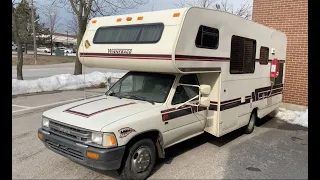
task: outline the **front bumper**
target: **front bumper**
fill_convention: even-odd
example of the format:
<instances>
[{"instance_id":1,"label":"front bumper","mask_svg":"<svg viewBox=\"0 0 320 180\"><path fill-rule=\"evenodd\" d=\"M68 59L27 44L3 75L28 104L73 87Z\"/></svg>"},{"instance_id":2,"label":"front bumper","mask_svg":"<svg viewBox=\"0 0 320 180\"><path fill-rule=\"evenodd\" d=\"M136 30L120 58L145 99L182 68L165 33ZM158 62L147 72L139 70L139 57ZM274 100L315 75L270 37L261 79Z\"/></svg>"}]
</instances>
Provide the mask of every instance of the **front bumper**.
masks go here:
<instances>
[{"instance_id":1,"label":"front bumper","mask_svg":"<svg viewBox=\"0 0 320 180\"><path fill-rule=\"evenodd\" d=\"M104 170L112 170L119 169L121 165L122 159L124 155L125 150L125 146L118 147L109 149L98 148L89 146L79 143L70 140L56 135L45 130L39 127L38 133L42 134L42 138L38 137L44 144L47 148L78 163L97 169ZM88 158L86 154L88 151L99 154L99 158L96 160Z\"/></svg>"}]
</instances>

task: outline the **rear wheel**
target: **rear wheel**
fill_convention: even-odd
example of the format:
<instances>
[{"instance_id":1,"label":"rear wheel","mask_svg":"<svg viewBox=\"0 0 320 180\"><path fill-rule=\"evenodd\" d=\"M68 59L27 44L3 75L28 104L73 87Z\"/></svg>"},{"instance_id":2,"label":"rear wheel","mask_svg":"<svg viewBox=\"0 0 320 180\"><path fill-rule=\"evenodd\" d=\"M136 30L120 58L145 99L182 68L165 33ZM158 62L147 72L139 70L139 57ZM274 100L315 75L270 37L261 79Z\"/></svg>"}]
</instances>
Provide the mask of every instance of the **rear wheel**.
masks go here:
<instances>
[{"instance_id":1,"label":"rear wheel","mask_svg":"<svg viewBox=\"0 0 320 180\"><path fill-rule=\"evenodd\" d=\"M156 151L155 146L152 140L150 139L143 139L138 141L131 146L128 151L128 154L125 160L123 167L119 170L121 179L146 179L150 174L154 166L156 158Z\"/></svg>"},{"instance_id":2,"label":"rear wheel","mask_svg":"<svg viewBox=\"0 0 320 180\"><path fill-rule=\"evenodd\" d=\"M245 133L248 134L252 133L254 129L257 117L257 114L255 109L251 114L250 119L248 124L245 128Z\"/></svg>"}]
</instances>

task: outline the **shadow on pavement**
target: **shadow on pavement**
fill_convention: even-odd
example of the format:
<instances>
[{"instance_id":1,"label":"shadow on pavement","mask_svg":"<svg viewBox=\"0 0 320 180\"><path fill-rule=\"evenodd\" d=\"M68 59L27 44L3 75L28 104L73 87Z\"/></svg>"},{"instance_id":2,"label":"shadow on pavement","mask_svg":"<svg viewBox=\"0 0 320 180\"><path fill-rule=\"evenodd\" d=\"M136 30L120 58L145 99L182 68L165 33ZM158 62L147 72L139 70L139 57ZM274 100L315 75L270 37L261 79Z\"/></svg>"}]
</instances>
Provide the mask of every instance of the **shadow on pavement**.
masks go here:
<instances>
[{"instance_id":1,"label":"shadow on pavement","mask_svg":"<svg viewBox=\"0 0 320 180\"><path fill-rule=\"evenodd\" d=\"M274 117L266 115L268 116L263 117L265 118L260 119L256 122L256 126L260 127L269 128L273 128L277 129L286 130L294 131L299 130L304 131L308 131L308 128L298 125L291 124L287 123L286 122Z\"/></svg>"},{"instance_id":2,"label":"shadow on pavement","mask_svg":"<svg viewBox=\"0 0 320 180\"><path fill-rule=\"evenodd\" d=\"M157 159L156 164L150 176L157 172L165 164L171 164L174 158L179 156L185 153L206 143L209 143L219 147L221 147L238 138L245 135L243 128L239 128L241 129L236 130L225 135L219 138L207 133L205 133L185 141L175 145L166 149L166 159ZM269 117L271 116L267 116L257 121L256 126L261 127L278 129L289 130L305 130L305 128L299 126L288 124L282 121L275 118ZM102 171L90 168L90 169L104 175L117 179L119 178L117 171ZM251 171L258 171L256 172L262 171L258 168L249 166L244 168L244 170ZM245 149L245 144L249 143L248 141L242 145ZM297 139L290 138L294 141ZM236 158L236 154L232 155ZM228 174L226 177L230 176Z\"/></svg>"},{"instance_id":3,"label":"shadow on pavement","mask_svg":"<svg viewBox=\"0 0 320 180\"><path fill-rule=\"evenodd\" d=\"M223 176L223 179L236 179L234 178L243 179L307 179L308 175L308 132L298 126L285 123L275 118L266 117L260 120L263 120L257 124L259 126L266 129L261 134L259 133L253 138L244 141L229 148L228 157L226 163L221 166L225 169Z\"/></svg>"},{"instance_id":4,"label":"shadow on pavement","mask_svg":"<svg viewBox=\"0 0 320 180\"><path fill-rule=\"evenodd\" d=\"M243 129L239 129L230 133L218 138L208 133L205 133L175 145L166 149L166 158L164 159L158 159L153 171L151 175L152 175L158 171L165 164L171 164L174 158L206 143L209 143L219 147L223 146L232 141L243 135L244 133Z\"/></svg>"}]
</instances>

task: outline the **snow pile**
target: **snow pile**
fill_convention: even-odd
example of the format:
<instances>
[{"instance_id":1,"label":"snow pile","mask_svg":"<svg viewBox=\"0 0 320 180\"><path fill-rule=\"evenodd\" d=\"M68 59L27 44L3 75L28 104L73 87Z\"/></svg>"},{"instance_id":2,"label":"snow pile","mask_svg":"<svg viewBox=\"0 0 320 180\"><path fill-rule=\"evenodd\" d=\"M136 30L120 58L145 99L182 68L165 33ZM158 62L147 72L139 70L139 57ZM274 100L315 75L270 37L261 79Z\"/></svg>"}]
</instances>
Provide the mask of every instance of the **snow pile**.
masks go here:
<instances>
[{"instance_id":1,"label":"snow pile","mask_svg":"<svg viewBox=\"0 0 320 180\"><path fill-rule=\"evenodd\" d=\"M288 110L284 108L279 108L279 111L276 115L276 117L287 122L291 124L295 124L300 125L306 127L308 127L308 110L307 108L305 112L301 111L296 111Z\"/></svg>"},{"instance_id":2,"label":"snow pile","mask_svg":"<svg viewBox=\"0 0 320 180\"><path fill-rule=\"evenodd\" d=\"M76 53L65 53L66 56L76 56Z\"/></svg>"},{"instance_id":3,"label":"snow pile","mask_svg":"<svg viewBox=\"0 0 320 180\"><path fill-rule=\"evenodd\" d=\"M34 80L22 80L12 79L12 95L40 92L46 91L63 90L67 90L83 88L88 87L98 87L102 83L106 83L106 87L110 87L110 83L111 79L120 78L125 74L123 73L107 73L97 72L93 72L85 75L78 75L64 74L56 75L49 77L45 78L41 78Z\"/></svg>"}]
</instances>

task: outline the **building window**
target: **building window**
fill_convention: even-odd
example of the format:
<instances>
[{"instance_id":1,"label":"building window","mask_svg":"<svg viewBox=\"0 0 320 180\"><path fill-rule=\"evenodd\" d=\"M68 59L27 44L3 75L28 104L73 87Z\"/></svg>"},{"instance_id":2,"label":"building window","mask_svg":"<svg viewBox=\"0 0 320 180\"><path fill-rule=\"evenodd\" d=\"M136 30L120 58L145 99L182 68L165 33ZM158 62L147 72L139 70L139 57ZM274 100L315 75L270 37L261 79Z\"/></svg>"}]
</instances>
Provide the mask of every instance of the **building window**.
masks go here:
<instances>
[{"instance_id":1,"label":"building window","mask_svg":"<svg viewBox=\"0 0 320 180\"><path fill-rule=\"evenodd\" d=\"M256 44L256 40L246 38L234 35L233 37L232 35L231 45L230 66L230 74L235 74L254 73L255 68L255 64Z\"/></svg>"},{"instance_id":2,"label":"building window","mask_svg":"<svg viewBox=\"0 0 320 180\"><path fill-rule=\"evenodd\" d=\"M198 30L198 31L195 44L197 45L195 46L199 48L212 49L216 49L218 48L219 38L219 30L214 28L209 27L201 25Z\"/></svg>"},{"instance_id":3,"label":"building window","mask_svg":"<svg viewBox=\"0 0 320 180\"><path fill-rule=\"evenodd\" d=\"M260 50L260 58L259 60L260 64L266 65L268 64L269 56L269 48L267 47L261 47Z\"/></svg>"}]
</instances>

